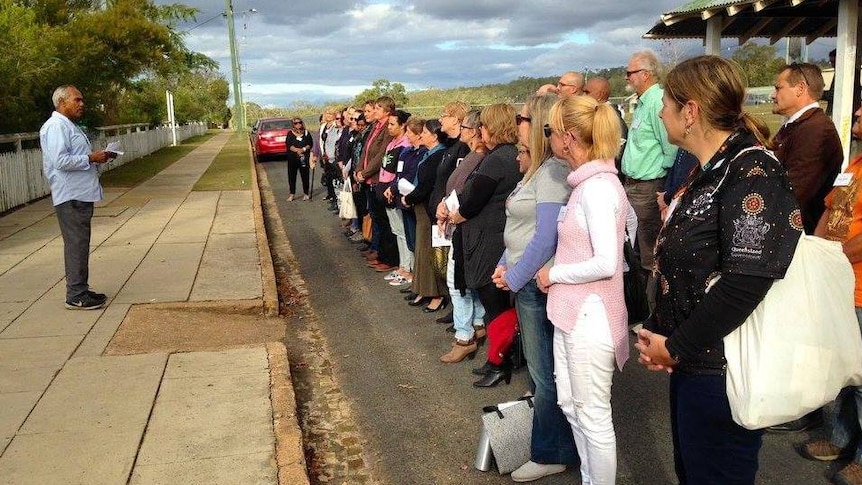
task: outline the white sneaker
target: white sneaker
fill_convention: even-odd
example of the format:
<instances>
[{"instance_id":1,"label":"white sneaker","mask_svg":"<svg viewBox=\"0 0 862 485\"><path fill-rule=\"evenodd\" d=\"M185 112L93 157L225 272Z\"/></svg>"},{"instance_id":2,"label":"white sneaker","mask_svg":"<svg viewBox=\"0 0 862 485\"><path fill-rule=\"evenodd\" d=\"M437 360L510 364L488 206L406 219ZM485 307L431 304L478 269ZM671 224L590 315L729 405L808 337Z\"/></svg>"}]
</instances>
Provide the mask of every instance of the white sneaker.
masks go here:
<instances>
[{"instance_id":1,"label":"white sneaker","mask_svg":"<svg viewBox=\"0 0 862 485\"><path fill-rule=\"evenodd\" d=\"M392 270L389 274L387 274L384 278L385 281L391 281L395 279L400 276L397 271Z\"/></svg>"},{"instance_id":2,"label":"white sneaker","mask_svg":"<svg viewBox=\"0 0 862 485\"><path fill-rule=\"evenodd\" d=\"M395 278L390 281L389 280L389 285L394 286L400 286L405 284L409 282L409 281L400 275L397 275L396 278Z\"/></svg>"},{"instance_id":3,"label":"white sneaker","mask_svg":"<svg viewBox=\"0 0 862 485\"><path fill-rule=\"evenodd\" d=\"M511 473L512 480L516 482L529 482L551 475L563 472L566 470L566 466L561 464L539 464L532 461L529 461Z\"/></svg>"}]
</instances>

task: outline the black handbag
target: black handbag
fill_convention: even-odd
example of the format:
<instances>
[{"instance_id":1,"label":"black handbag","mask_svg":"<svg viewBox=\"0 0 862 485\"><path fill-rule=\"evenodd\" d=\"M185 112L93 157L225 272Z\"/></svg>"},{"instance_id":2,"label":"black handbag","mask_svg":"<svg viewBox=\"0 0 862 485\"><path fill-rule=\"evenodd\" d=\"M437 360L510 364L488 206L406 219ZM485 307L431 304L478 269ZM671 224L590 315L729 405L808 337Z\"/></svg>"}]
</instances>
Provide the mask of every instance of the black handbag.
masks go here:
<instances>
[{"instance_id":1,"label":"black handbag","mask_svg":"<svg viewBox=\"0 0 862 485\"><path fill-rule=\"evenodd\" d=\"M625 261L628 267L628 271L624 272L623 278L625 303L628 311L628 319L629 323L639 323L648 317L650 313L646 292L646 288L647 284L645 275L641 270L640 259L628 239L626 239L623 248Z\"/></svg>"}]
</instances>

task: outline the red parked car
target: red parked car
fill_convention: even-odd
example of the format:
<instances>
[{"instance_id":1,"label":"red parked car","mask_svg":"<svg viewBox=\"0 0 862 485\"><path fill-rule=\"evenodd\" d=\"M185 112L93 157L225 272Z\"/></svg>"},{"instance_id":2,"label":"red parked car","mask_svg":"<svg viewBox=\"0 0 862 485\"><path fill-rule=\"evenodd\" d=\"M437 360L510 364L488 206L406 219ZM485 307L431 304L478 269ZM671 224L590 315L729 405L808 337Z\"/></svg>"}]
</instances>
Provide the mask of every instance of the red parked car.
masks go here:
<instances>
[{"instance_id":1,"label":"red parked car","mask_svg":"<svg viewBox=\"0 0 862 485\"><path fill-rule=\"evenodd\" d=\"M287 153L286 141L286 137L291 128L292 119L288 118L262 118L257 121L252 129L251 136L252 149L255 162L259 162L269 157L278 157L284 159Z\"/></svg>"}]
</instances>

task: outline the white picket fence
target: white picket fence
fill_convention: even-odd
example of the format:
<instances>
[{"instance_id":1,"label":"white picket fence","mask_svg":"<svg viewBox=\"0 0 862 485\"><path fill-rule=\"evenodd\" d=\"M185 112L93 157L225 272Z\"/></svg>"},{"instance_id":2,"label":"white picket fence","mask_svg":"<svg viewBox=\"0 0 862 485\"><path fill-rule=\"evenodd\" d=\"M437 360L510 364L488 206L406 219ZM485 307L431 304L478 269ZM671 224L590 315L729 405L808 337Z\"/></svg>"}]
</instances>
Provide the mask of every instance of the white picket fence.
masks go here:
<instances>
[{"instance_id":1,"label":"white picket fence","mask_svg":"<svg viewBox=\"0 0 862 485\"><path fill-rule=\"evenodd\" d=\"M50 194L50 189L42 171L42 155L40 149L22 149L20 141L38 140L38 132L5 136L0 136L0 142L16 143L15 152L0 153L0 213ZM171 145L172 137L170 128L165 126L147 130L143 125L123 125L99 128L100 135L93 143L94 148L103 148L111 141L118 141L123 149L124 154L110 162L100 166L100 172L107 171ZM177 139L180 141L206 133L208 126L204 123L193 123L177 127Z\"/></svg>"}]
</instances>

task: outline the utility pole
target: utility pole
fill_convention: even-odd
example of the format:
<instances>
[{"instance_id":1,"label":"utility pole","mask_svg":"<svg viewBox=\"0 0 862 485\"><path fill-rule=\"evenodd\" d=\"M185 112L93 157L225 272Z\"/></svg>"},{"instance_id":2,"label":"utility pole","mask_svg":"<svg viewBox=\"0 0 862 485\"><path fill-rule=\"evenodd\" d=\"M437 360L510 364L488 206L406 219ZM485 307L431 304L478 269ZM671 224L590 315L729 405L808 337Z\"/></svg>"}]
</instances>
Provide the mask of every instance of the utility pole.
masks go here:
<instances>
[{"instance_id":1,"label":"utility pole","mask_svg":"<svg viewBox=\"0 0 862 485\"><path fill-rule=\"evenodd\" d=\"M234 99L234 108L233 117L236 131L242 132L246 131L245 120L245 110L243 105L241 89L241 74L239 62L239 58L235 36L234 15L232 0L225 0L225 15L227 19L229 34L229 44L231 56L232 74L232 80Z\"/></svg>"}]
</instances>

